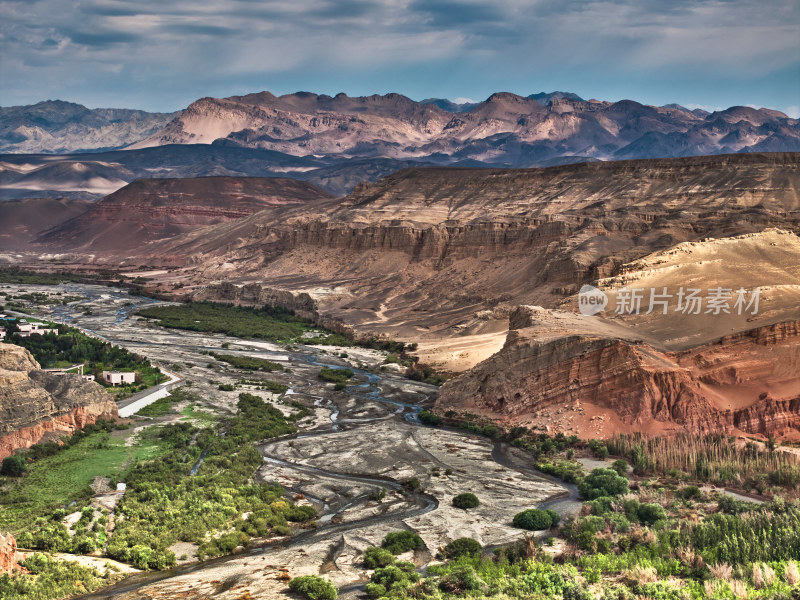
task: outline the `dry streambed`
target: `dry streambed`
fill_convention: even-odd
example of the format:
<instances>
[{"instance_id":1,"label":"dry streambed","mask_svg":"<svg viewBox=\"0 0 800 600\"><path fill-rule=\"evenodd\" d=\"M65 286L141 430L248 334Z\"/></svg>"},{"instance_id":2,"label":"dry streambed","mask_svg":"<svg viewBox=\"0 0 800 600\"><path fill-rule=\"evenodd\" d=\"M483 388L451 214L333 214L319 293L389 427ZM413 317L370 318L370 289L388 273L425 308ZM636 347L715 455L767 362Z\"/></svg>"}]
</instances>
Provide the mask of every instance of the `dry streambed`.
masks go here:
<instances>
[{"instance_id":1,"label":"dry streambed","mask_svg":"<svg viewBox=\"0 0 800 600\"><path fill-rule=\"evenodd\" d=\"M198 598L213 595L219 598L239 598L246 590L254 597L285 598L287 576L324 573L339 587L368 579L360 561L360 555L369 545L379 545L386 532L409 528L420 534L426 547L408 558L423 566L443 545L458 537L471 537L490 547L520 538L522 532L510 526L514 514L562 493L564 489L527 469L502 466L493 457L494 444L490 440L462 432L423 427L413 421L420 404L429 405L436 388L407 380L390 371L377 375L357 370L357 381L344 392L335 392L315 376L323 364L381 364L381 354L349 348L347 361L312 347L293 352L268 343L248 342L222 336L162 329L130 317L136 308L150 301L108 288L69 286L71 292L82 291L92 315L60 309L59 316L69 316L73 322L162 364L180 366L180 374L204 400L205 408L221 414L234 412L238 392L219 392L219 383L231 383L248 376L217 363L205 353L229 343L226 353L240 353L282 362L291 372L268 375L291 388L287 399L301 401L312 409L312 415L299 422L299 435L262 445L265 462L256 477L281 483L292 496L314 504L320 515L317 528L302 532L282 545L256 548L236 556L180 567L171 573L143 574L91 597L122 598ZM452 497L462 492L476 493L482 505L467 512L452 507ZM265 400L283 407L280 397L265 391L255 392ZM374 493L382 488L386 492L380 500Z\"/></svg>"}]
</instances>

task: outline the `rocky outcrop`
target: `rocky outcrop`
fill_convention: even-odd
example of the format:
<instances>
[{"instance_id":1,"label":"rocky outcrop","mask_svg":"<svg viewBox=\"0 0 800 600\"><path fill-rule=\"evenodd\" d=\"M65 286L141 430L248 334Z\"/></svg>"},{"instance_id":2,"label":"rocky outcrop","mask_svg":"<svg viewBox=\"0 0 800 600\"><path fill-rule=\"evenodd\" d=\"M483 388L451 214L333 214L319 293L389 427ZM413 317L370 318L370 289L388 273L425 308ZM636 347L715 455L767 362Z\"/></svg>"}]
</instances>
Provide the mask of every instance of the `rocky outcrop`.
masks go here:
<instances>
[{"instance_id":1,"label":"rocky outcrop","mask_svg":"<svg viewBox=\"0 0 800 600\"><path fill-rule=\"evenodd\" d=\"M0 533L0 574L7 573L9 574L18 569L19 567L16 562L16 553L17 547L15 539L10 533L6 534Z\"/></svg>"},{"instance_id":2,"label":"rocky outcrop","mask_svg":"<svg viewBox=\"0 0 800 600\"><path fill-rule=\"evenodd\" d=\"M86 381L76 374L57 375L44 372L26 349L10 344L0 343L0 459L13 454L15 450L29 447L50 434L68 434L100 419L112 419L117 417L117 405L98 383Z\"/></svg>"},{"instance_id":3,"label":"rocky outcrop","mask_svg":"<svg viewBox=\"0 0 800 600\"><path fill-rule=\"evenodd\" d=\"M800 351L800 321L779 323L743 332L679 353L661 352L616 325L592 318L534 307L521 307L511 314L508 338L503 350L442 387L436 403L437 410L474 414L507 423L545 424L553 430L586 434L583 421L589 406L595 419L602 417L615 425L606 433L681 429L695 433L727 431L779 436L800 429L800 397L775 397L766 392L748 391L748 385L756 384L762 390L773 386L782 390L800 389L800 372L783 372L779 366L784 357ZM574 410L575 414L560 422L553 415Z\"/></svg>"}]
</instances>

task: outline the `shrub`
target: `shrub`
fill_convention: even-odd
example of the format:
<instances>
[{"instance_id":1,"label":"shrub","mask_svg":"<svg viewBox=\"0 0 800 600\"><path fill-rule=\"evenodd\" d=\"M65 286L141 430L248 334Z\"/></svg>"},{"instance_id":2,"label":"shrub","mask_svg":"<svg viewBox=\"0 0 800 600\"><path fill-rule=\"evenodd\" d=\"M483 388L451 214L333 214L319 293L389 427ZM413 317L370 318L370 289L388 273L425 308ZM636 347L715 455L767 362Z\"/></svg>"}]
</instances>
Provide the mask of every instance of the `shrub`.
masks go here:
<instances>
[{"instance_id":1,"label":"shrub","mask_svg":"<svg viewBox=\"0 0 800 600\"><path fill-rule=\"evenodd\" d=\"M660 520L667 518L666 512L661 505L653 503L646 503L640 505L638 509L637 514L639 521L644 524L651 525Z\"/></svg>"},{"instance_id":2,"label":"shrub","mask_svg":"<svg viewBox=\"0 0 800 600\"><path fill-rule=\"evenodd\" d=\"M552 516L546 511L538 509L529 509L516 514L513 520L513 525L519 528L529 530L542 530L550 528L554 524Z\"/></svg>"},{"instance_id":3,"label":"shrub","mask_svg":"<svg viewBox=\"0 0 800 600\"><path fill-rule=\"evenodd\" d=\"M482 552L482 547L480 543L473 539L469 538L459 538L445 545L444 554L451 559L456 559L464 556L475 557L479 557Z\"/></svg>"},{"instance_id":4,"label":"shrub","mask_svg":"<svg viewBox=\"0 0 800 600\"><path fill-rule=\"evenodd\" d=\"M440 588L445 592L452 594L461 595L468 591L480 589L482 583L471 566L467 565L462 565L454 568L441 579Z\"/></svg>"},{"instance_id":5,"label":"shrub","mask_svg":"<svg viewBox=\"0 0 800 600\"><path fill-rule=\"evenodd\" d=\"M618 496L627 493L628 489L628 480L620 475L612 469L601 468L597 468L584 478L583 482L579 483L579 492L583 498L590 500L603 496Z\"/></svg>"},{"instance_id":6,"label":"shrub","mask_svg":"<svg viewBox=\"0 0 800 600\"><path fill-rule=\"evenodd\" d=\"M420 421L424 424L434 426L440 426L444 419L440 416L435 414L428 410L424 410L419 413L418 417Z\"/></svg>"},{"instance_id":7,"label":"shrub","mask_svg":"<svg viewBox=\"0 0 800 600\"><path fill-rule=\"evenodd\" d=\"M563 600L593 600L593 596L587 591L581 587L577 585L573 585L565 588L563 592Z\"/></svg>"},{"instance_id":8,"label":"shrub","mask_svg":"<svg viewBox=\"0 0 800 600\"><path fill-rule=\"evenodd\" d=\"M622 459L617 459L612 463L611 468L612 469L622 476L626 476L628 472L629 468L628 462Z\"/></svg>"},{"instance_id":9,"label":"shrub","mask_svg":"<svg viewBox=\"0 0 800 600\"><path fill-rule=\"evenodd\" d=\"M394 563L395 561L394 555L388 550L384 548L374 547L368 547L363 554L363 562L365 567L369 569L374 569L388 566Z\"/></svg>"},{"instance_id":10,"label":"shrub","mask_svg":"<svg viewBox=\"0 0 800 600\"><path fill-rule=\"evenodd\" d=\"M382 542L382 547L386 549L394 555L398 555L410 550L414 550L423 547L423 542L419 535L410 531L398 531L389 533L385 536Z\"/></svg>"},{"instance_id":11,"label":"shrub","mask_svg":"<svg viewBox=\"0 0 800 600\"><path fill-rule=\"evenodd\" d=\"M379 598L386 595L387 592L386 587L381 584L375 583L368 583L365 587L365 593L371 598Z\"/></svg>"},{"instance_id":12,"label":"shrub","mask_svg":"<svg viewBox=\"0 0 800 600\"><path fill-rule=\"evenodd\" d=\"M698 486L692 485L688 485L683 488L680 492L680 494L684 499L689 500L698 500L702 498L702 493Z\"/></svg>"},{"instance_id":13,"label":"shrub","mask_svg":"<svg viewBox=\"0 0 800 600\"><path fill-rule=\"evenodd\" d=\"M320 577L312 575L307 575L294 578L290 581L289 586L290 590L301 595L311 600L335 600L338 596L338 591L336 587L328 581Z\"/></svg>"},{"instance_id":14,"label":"shrub","mask_svg":"<svg viewBox=\"0 0 800 600\"><path fill-rule=\"evenodd\" d=\"M399 562L394 565L376 569L371 578L371 582L383 586L387 591L398 584L417 581L420 577L412 563L406 562Z\"/></svg>"},{"instance_id":15,"label":"shrub","mask_svg":"<svg viewBox=\"0 0 800 600\"><path fill-rule=\"evenodd\" d=\"M13 477L20 477L27 469L27 460L22 455L15 455L4 458L0 467L0 474Z\"/></svg>"},{"instance_id":16,"label":"shrub","mask_svg":"<svg viewBox=\"0 0 800 600\"><path fill-rule=\"evenodd\" d=\"M465 510L477 507L480 504L478 499L475 494L469 493L463 493L454 497L452 501L453 506L457 508Z\"/></svg>"},{"instance_id":17,"label":"shrub","mask_svg":"<svg viewBox=\"0 0 800 600\"><path fill-rule=\"evenodd\" d=\"M550 514L551 522L551 527L558 525L561 520L561 518L559 514L555 511L551 509L545 509L545 511L549 516Z\"/></svg>"}]
</instances>

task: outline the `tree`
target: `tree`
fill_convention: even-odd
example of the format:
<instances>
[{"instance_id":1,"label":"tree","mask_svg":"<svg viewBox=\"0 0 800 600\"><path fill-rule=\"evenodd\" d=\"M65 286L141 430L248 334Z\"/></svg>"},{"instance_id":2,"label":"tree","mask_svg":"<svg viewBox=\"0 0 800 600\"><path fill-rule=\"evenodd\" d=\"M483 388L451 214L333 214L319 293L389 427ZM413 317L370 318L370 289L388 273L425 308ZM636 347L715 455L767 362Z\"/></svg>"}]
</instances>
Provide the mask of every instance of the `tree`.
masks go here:
<instances>
[{"instance_id":1,"label":"tree","mask_svg":"<svg viewBox=\"0 0 800 600\"><path fill-rule=\"evenodd\" d=\"M584 479L579 485L579 493L585 499L591 500L601 496L618 496L628 492L628 480L624 477L620 476L615 470L607 468L596 468L588 475Z\"/></svg>"},{"instance_id":2,"label":"tree","mask_svg":"<svg viewBox=\"0 0 800 600\"><path fill-rule=\"evenodd\" d=\"M465 510L477 507L480 503L478 499L475 494L469 493L463 493L454 497L452 501L453 506Z\"/></svg>"},{"instance_id":3,"label":"tree","mask_svg":"<svg viewBox=\"0 0 800 600\"><path fill-rule=\"evenodd\" d=\"M20 477L27 469L27 461L24 456L18 455L15 455L4 458L0 467L0 474L15 477Z\"/></svg>"}]
</instances>

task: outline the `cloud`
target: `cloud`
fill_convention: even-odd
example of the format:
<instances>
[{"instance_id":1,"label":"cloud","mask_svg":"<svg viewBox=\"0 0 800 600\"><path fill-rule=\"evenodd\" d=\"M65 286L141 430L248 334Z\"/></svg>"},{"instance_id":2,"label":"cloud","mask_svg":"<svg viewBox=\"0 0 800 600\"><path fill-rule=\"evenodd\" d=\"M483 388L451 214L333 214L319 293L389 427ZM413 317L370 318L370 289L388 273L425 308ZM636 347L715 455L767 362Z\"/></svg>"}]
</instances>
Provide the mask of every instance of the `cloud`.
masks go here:
<instances>
[{"instance_id":1,"label":"cloud","mask_svg":"<svg viewBox=\"0 0 800 600\"><path fill-rule=\"evenodd\" d=\"M800 73L800 46L796 34L800 19L800 4L795 0L773 0L767 9L757 0L508 0L496 3L472 0L121 0L0 0L0 104L48 97L99 98L96 102L149 98L149 104L167 101L179 102L205 95L242 93L268 87L277 92L294 91L293 86L329 93L347 88L348 92L398 91L419 97L455 95L484 97L501 88L526 93L543 89L566 89L588 96L646 94L657 87L664 103L680 98L708 105L740 103L781 106L792 104L800 91L791 81ZM756 80L767 82L760 90L751 84Z\"/></svg>"}]
</instances>

